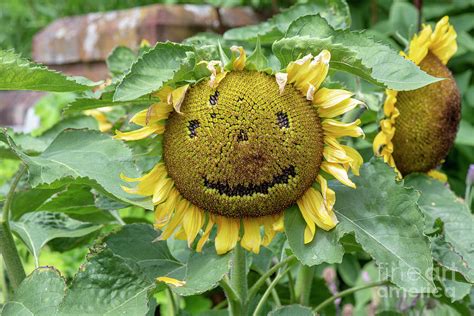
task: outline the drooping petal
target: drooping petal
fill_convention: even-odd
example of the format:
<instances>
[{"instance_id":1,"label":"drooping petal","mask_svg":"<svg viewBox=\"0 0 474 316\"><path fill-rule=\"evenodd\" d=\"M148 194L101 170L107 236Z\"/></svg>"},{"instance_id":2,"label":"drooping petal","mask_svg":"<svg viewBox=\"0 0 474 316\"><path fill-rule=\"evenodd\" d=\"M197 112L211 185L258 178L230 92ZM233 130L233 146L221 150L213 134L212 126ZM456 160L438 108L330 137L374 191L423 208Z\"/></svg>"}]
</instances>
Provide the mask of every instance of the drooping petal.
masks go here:
<instances>
[{"instance_id":1,"label":"drooping petal","mask_svg":"<svg viewBox=\"0 0 474 316\"><path fill-rule=\"evenodd\" d=\"M329 118L333 118L335 117L343 114L350 111L358 106L364 104L361 101L351 98L343 101L330 107L320 107L318 110L320 117Z\"/></svg>"},{"instance_id":2,"label":"drooping petal","mask_svg":"<svg viewBox=\"0 0 474 316\"><path fill-rule=\"evenodd\" d=\"M200 230L203 225L203 220L204 214L202 210L195 206L191 205L185 215L183 219L183 227L186 234L187 239L188 247L190 247L195 239Z\"/></svg>"},{"instance_id":3,"label":"drooping petal","mask_svg":"<svg viewBox=\"0 0 474 316\"><path fill-rule=\"evenodd\" d=\"M276 81L279 88L280 95L283 94L284 90L288 80L288 74L279 72L280 73L276 73L275 76Z\"/></svg>"},{"instance_id":4,"label":"drooping petal","mask_svg":"<svg viewBox=\"0 0 474 316\"><path fill-rule=\"evenodd\" d=\"M438 170L434 169L432 170L431 170L426 174L429 176L444 183L446 183L448 180L448 178L446 174Z\"/></svg>"},{"instance_id":5,"label":"drooping petal","mask_svg":"<svg viewBox=\"0 0 474 316\"><path fill-rule=\"evenodd\" d=\"M162 134L165 130L165 126L160 124L156 124L152 126L146 126L142 128L135 130L127 132L122 132L118 130L117 129L116 134L114 138L123 140L128 141L138 140L146 138L153 134Z\"/></svg>"},{"instance_id":6,"label":"drooping petal","mask_svg":"<svg viewBox=\"0 0 474 316\"><path fill-rule=\"evenodd\" d=\"M176 209L173 215L170 219L167 225L163 231L160 237L161 240L165 240L172 236L175 231L178 227L178 226L182 225L183 219L185 215L188 211L190 207L190 204L186 199L182 198L182 199L178 201L176 208Z\"/></svg>"},{"instance_id":7,"label":"drooping petal","mask_svg":"<svg viewBox=\"0 0 474 316\"><path fill-rule=\"evenodd\" d=\"M161 102L151 106L147 109L141 111L135 114L129 121L133 123L141 126L152 125L157 122L161 120L167 119L170 113L173 109L171 105Z\"/></svg>"},{"instance_id":8,"label":"drooping petal","mask_svg":"<svg viewBox=\"0 0 474 316\"><path fill-rule=\"evenodd\" d=\"M254 253L258 254L260 249L261 242L262 240L260 232L260 224L258 219L254 218L245 218L241 221L243 222L244 232L241 241L241 246L245 249Z\"/></svg>"},{"instance_id":9,"label":"drooping petal","mask_svg":"<svg viewBox=\"0 0 474 316\"><path fill-rule=\"evenodd\" d=\"M363 159L359 152L353 148L349 146L343 145L341 145L345 151L347 155L351 158L349 162L347 162L347 163L351 169L354 174L354 175L359 176L359 171L360 167L363 163Z\"/></svg>"},{"instance_id":10,"label":"drooping petal","mask_svg":"<svg viewBox=\"0 0 474 316\"><path fill-rule=\"evenodd\" d=\"M429 48L429 50L439 58L443 64L447 64L450 58L456 53L457 49L457 44L456 40L457 36L456 32L453 26L449 24L449 16L444 16L436 25L434 32L431 35L431 42Z\"/></svg>"},{"instance_id":11,"label":"drooping petal","mask_svg":"<svg viewBox=\"0 0 474 316\"><path fill-rule=\"evenodd\" d=\"M212 229L214 225L214 221L212 220L212 216L208 215L208 221L206 225L206 227L196 247L196 251L199 252L201 252L204 245L207 241L208 240Z\"/></svg>"},{"instance_id":12,"label":"drooping petal","mask_svg":"<svg viewBox=\"0 0 474 316\"><path fill-rule=\"evenodd\" d=\"M153 195L152 201L154 205L161 203L165 200L173 186L174 186L174 181L170 178L162 178L156 183Z\"/></svg>"},{"instance_id":13,"label":"drooping petal","mask_svg":"<svg viewBox=\"0 0 474 316\"><path fill-rule=\"evenodd\" d=\"M180 287L185 285L187 283L184 281L178 280L174 278L168 277L162 276L164 277L158 277L156 280L160 282L163 282L169 285L172 285L176 287Z\"/></svg>"},{"instance_id":14,"label":"drooping petal","mask_svg":"<svg viewBox=\"0 0 474 316\"><path fill-rule=\"evenodd\" d=\"M215 240L215 245L217 254L224 254L234 248L239 238L240 220L231 218L227 218L220 216L216 216L215 219L218 226L217 233Z\"/></svg>"},{"instance_id":15,"label":"drooping petal","mask_svg":"<svg viewBox=\"0 0 474 316\"><path fill-rule=\"evenodd\" d=\"M182 103L184 100L187 92L189 88L189 83L185 85L180 87L172 91L168 100L168 103L172 104L175 111L181 114L183 113L180 111Z\"/></svg>"},{"instance_id":16,"label":"drooping petal","mask_svg":"<svg viewBox=\"0 0 474 316\"><path fill-rule=\"evenodd\" d=\"M160 229L167 225L170 221L171 217L177 206L178 199L180 195L178 191L174 188L172 188L167 198L164 202L160 204L155 207L155 225L154 223L155 228Z\"/></svg>"},{"instance_id":17,"label":"drooping petal","mask_svg":"<svg viewBox=\"0 0 474 316\"><path fill-rule=\"evenodd\" d=\"M409 47L408 53L406 57L412 61L417 65L425 58L428 52L431 41L432 30L430 25L423 25L422 30L417 34L415 34L410 42Z\"/></svg>"},{"instance_id":18,"label":"drooping petal","mask_svg":"<svg viewBox=\"0 0 474 316\"><path fill-rule=\"evenodd\" d=\"M320 54L313 58L311 54L304 56L303 58L291 63L287 66L288 80L289 83L294 83L297 88L306 96L308 100L313 99L312 94L318 90L321 84L325 79L327 75L329 67L329 63L331 56L329 51L323 50ZM311 97L307 94L311 88Z\"/></svg>"},{"instance_id":19,"label":"drooping petal","mask_svg":"<svg viewBox=\"0 0 474 316\"><path fill-rule=\"evenodd\" d=\"M314 96L313 100L313 104L319 107L324 108L328 108L336 105L348 99L350 99L353 93L345 90L339 89L329 89L323 87L318 90Z\"/></svg>"},{"instance_id":20,"label":"drooping petal","mask_svg":"<svg viewBox=\"0 0 474 316\"><path fill-rule=\"evenodd\" d=\"M247 59L245 50L240 46L232 46L231 49L232 52L235 52L239 54L239 55L233 62L233 69L239 71L243 70L245 68L246 62Z\"/></svg>"},{"instance_id":21,"label":"drooping petal","mask_svg":"<svg viewBox=\"0 0 474 316\"><path fill-rule=\"evenodd\" d=\"M363 131L358 125L362 122L358 119L353 122L349 123L345 123L341 122L331 119L327 119L322 122L322 126L326 135L331 136L337 138L346 136L355 137L359 137L364 135Z\"/></svg>"},{"instance_id":22,"label":"drooping petal","mask_svg":"<svg viewBox=\"0 0 474 316\"><path fill-rule=\"evenodd\" d=\"M137 186L134 190L135 194L147 196L152 195L159 180L163 178L167 175L165 167L163 163L157 163L151 171L141 177L137 178L129 178L122 174L120 176L124 181L131 182L139 182Z\"/></svg>"},{"instance_id":23,"label":"drooping petal","mask_svg":"<svg viewBox=\"0 0 474 316\"><path fill-rule=\"evenodd\" d=\"M98 122L100 132L105 132L109 131L112 127L112 125L108 120L106 116L102 111L98 110L88 110L84 111L85 116L86 115L91 116Z\"/></svg>"},{"instance_id":24,"label":"drooping petal","mask_svg":"<svg viewBox=\"0 0 474 316\"><path fill-rule=\"evenodd\" d=\"M349 179L347 172L340 164L331 163L324 161L323 161L321 165L321 169L335 177L336 179L345 185L354 188L356 187L354 183Z\"/></svg>"}]
</instances>

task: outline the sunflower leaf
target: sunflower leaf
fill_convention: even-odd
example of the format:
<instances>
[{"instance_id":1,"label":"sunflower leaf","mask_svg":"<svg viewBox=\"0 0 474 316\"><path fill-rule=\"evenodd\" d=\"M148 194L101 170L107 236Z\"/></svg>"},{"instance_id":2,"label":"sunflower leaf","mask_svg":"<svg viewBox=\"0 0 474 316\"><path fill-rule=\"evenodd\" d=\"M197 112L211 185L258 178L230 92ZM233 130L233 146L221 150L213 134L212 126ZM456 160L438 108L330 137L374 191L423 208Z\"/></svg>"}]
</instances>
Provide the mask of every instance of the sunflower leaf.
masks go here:
<instances>
[{"instance_id":1,"label":"sunflower leaf","mask_svg":"<svg viewBox=\"0 0 474 316\"><path fill-rule=\"evenodd\" d=\"M399 91L412 90L417 89L440 80L427 74L412 62L402 57L395 51L385 45L375 41L362 32L353 32L346 30L333 30L324 19L316 15L300 17L290 25L286 37L274 43L272 47L274 53L283 65L310 53L314 55L325 49L331 51L331 59L330 64L332 69L347 72L360 77L374 84Z\"/></svg>"},{"instance_id":2,"label":"sunflower leaf","mask_svg":"<svg viewBox=\"0 0 474 316\"><path fill-rule=\"evenodd\" d=\"M331 240L331 243L323 243L313 242L301 247L305 225L298 209L285 213L285 225L290 246L300 261L307 265L313 265L322 262L341 262L342 257L340 247L336 241L347 234L354 234L357 241L367 253L374 258L384 276L388 276L393 283L411 292L430 292L434 290L434 284L428 272L432 271L432 261L428 239L423 233L423 216L417 204L418 194L412 189L404 188L403 183L396 181L394 171L380 160L376 160L364 165L361 169L359 177L352 177L352 181L357 185L357 189L352 189L335 182L331 182L332 186L336 193L336 203L334 209L339 222L335 229L325 232L318 229L315 240L321 232L325 240ZM340 254L336 258L332 252Z\"/></svg>"},{"instance_id":3,"label":"sunflower leaf","mask_svg":"<svg viewBox=\"0 0 474 316\"><path fill-rule=\"evenodd\" d=\"M442 235L444 243L433 238L433 257L439 264L450 270L460 272L469 282L474 282L474 252L472 251L474 243L474 218L465 203L456 197L454 193L442 183L426 175L418 174L408 176L405 181L407 185L411 186L420 191L421 195L418 203L426 218L425 222L426 230L430 230L434 226L437 219L440 219L443 223L443 230Z\"/></svg>"},{"instance_id":4,"label":"sunflower leaf","mask_svg":"<svg viewBox=\"0 0 474 316\"><path fill-rule=\"evenodd\" d=\"M138 172L133 162L131 150L122 143L105 134L90 130L63 130L39 156L30 156L20 149L9 135L3 129L3 135L14 154L25 163L28 169L29 181L33 187L44 186L51 188L56 188L69 183L87 184L110 196L123 201L151 209L152 205L149 200L125 193L119 185L128 185L120 179L120 172L132 177L138 176Z\"/></svg>"},{"instance_id":5,"label":"sunflower leaf","mask_svg":"<svg viewBox=\"0 0 474 316\"><path fill-rule=\"evenodd\" d=\"M21 239L34 257L36 265L38 267L39 263L40 250L50 241L56 238L68 238L81 237L89 234L99 229L100 226L75 220L62 213L42 212L25 213L18 221L11 222L11 228Z\"/></svg>"},{"instance_id":6,"label":"sunflower leaf","mask_svg":"<svg viewBox=\"0 0 474 316\"><path fill-rule=\"evenodd\" d=\"M0 90L31 90L40 91L63 92L67 92L84 91L89 90L102 83L100 82L94 82L82 77L69 77L55 71L49 69L42 65L31 62L23 58L11 51L6 51L0 50Z\"/></svg>"},{"instance_id":7,"label":"sunflower leaf","mask_svg":"<svg viewBox=\"0 0 474 316\"><path fill-rule=\"evenodd\" d=\"M138 58L137 60L119 83L115 92L113 99L115 101L129 101L158 90L165 84L170 84L178 81L182 81L192 79L192 73L195 63L195 55L194 57L193 47L170 42L158 43L151 49Z\"/></svg>"},{"instance_id":8,"label":"sunflower leaf","mask_svg":"<svg viewBox=\"0 0 474 316\"><path fill-rule=\"evenodd\" d=\"M293 21L299 17L310 14L321 14L322 17L327 20L330 25L336 29L345 29L350 27L351 19L348 4L342 0L317 0L310 3L301 4L297 4L285 11L276 15L267 21L259 24L231 29L224 34L224 39L234 41L256 41L258 37L263 44L270 44L283 37L289 26Z\"/></svg>"},{"instance_id":9,"label":"sunflower leaf","mask_svg":"<svg viewBox=\"0 0 474 316\"><path fill-rule=\"evenodd\" d=\"M57 315L58 308L63 298L66 285L64 280L60 275L58 271L49 267L42 267L37 269L23 281L15 292L12 298L3 306L2 315L6 316L29 315L44 316Z\"/></svg>"},{"instance_id":10,"label":"sunflower leaf","mask_svg":"<svg viewBox=\"0 0 474 316\"><path fill-rule=\"evenodd\" d=\"M125 225L120 231L106 238L105 242L106 246L116 254L123 258L137 262L149 279L154 282L157 277L169 277L186 282L183 286L177 287L172 286L171 289L178 294L185 296L199 294L215 287L229 269L230 255L217 255L211 245L205 247L202 253L190 252L189 256L183 262L179 261L173 257L167 245L167 241L155 241L159 235L150 225L140 224Z\"/></svg>"},{"instance_id":11,"label":"sunflower leaf","mask_svg":"<svg viewBox=\"0 0 474 316\"><path fill-rule=\"evenodd\" d=\"M84 315L88 314L97 315L144 315L148 312L149 294L155 285L148 280L136 262L125 259L115 254L109 249L106 249L93 256L75 276L59 308L59 315Z\"/></svg>"}]
</instances>

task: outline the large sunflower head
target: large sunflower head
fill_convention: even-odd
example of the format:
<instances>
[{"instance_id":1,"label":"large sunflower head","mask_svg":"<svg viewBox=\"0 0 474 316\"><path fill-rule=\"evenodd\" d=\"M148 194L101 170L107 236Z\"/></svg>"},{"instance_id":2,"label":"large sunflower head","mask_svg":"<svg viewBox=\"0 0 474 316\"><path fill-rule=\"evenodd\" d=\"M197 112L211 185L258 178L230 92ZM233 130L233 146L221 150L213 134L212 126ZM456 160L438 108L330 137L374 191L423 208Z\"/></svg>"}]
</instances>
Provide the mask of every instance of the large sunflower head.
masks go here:
<instances>
[{"instance_id":1,"label":"large sunflower head","mask_svg":"<svg viewBox=\"0 0 474 316\"><path fill-rule=\"evenodd\" d=\"M384 108L385 119L380 122L381 130L373 142L374 152L378 155L383 156L385 161L398 170L400 176L415 172L432 172L442 161L446 156L454 141L460 119L461 99L455 80L446 65L449 60L457 51L456 33L454 29L449 23L448 17L443 17L436 25L434 32L430 25L424 25L420 33L414 36L410 43L408 53L404 56L416 64L428 74L445 79L414 91L399 91L387 90Z\"/></svg>"},{"instance_id":2,"label":"large sunflower head","mask_svg":"<svg viewBox=\"0 0 474 316\"><path fill-rule=\"evenodd\" d=\"M345 136L356 137L364 135L358 121L345 123L333 119L361 104L347 91L320 87L328 72L330 53L325 50L315 57L308 55L288 65L286 71L273 75L248 69L246 54L242 48L234 47L235 57L225 68L219 61L206 63L211 75L195 84L176 87L164 87L157 94L161 101L136 114L130 121L143 127L131 132L117 132L117 139L135 140L163 133L163 158L148 174L134 179L122 176L125 181L138 183L134 188L123 188L128 192L152 197L155 208L156 228L163 230L162 240L173 236L184 239L199 252L210 235L213 226L217 225L215 247L219 254L229 252L239 241L245 249L258 253L261 245L269 244L276 232L283 229L282 216L285 209L297 203L307 225L304 235L306 244L314 238L317 226L325 230L331 230L337 222L333 209L335 194L328 186L324 174L329 174L350 187L356 187L346 174L350 168L356 175L363 160L356 150L339 143L338 139Z\"/></svg>"}]
</instances>

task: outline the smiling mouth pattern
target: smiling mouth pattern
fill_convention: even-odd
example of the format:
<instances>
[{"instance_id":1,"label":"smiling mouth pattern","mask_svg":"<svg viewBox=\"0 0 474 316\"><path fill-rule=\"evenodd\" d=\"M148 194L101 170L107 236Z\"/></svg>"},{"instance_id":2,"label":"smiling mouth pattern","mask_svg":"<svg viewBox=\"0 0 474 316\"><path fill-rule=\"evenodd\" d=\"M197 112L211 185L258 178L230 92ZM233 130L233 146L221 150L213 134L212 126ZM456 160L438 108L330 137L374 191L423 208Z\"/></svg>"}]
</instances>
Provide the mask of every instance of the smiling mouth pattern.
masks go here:
<instances>
[{"instance_id":1,"label":"smiling mouth pattern","mask_svg":"<svg viewBox=\"0 0 474 316\"><path fill-rule=\"evenodd\" d=\"M225 195L230 197L237 196L243 197L244 196L250 196L256 193L268 194L268 190L274 186L278 184L287 184L289 181L289 179L296 176L296 172L295 167L292 165L287 168L283 170L281 174L274 176L272 181L267 181L262 183L258 185L251 184L247 186L243 185L238 185L234 187L229 186L226 182L211 182L206 178L204 178L204 186L210 189L214 189L218 191L220 195Z\"/></svg>"}]
</instances>

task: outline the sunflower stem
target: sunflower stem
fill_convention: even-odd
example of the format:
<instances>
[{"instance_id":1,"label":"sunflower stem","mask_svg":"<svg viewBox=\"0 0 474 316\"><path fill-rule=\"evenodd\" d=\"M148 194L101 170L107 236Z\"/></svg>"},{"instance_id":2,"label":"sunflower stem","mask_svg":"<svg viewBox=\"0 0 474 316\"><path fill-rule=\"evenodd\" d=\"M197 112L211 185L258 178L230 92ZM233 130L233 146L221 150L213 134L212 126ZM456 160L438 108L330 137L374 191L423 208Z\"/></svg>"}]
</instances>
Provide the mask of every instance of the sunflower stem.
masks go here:
<instances>
[{"instance_id":1,"label":"sunflower stem","mask_svg":"<svg viewBox=\"0 0 474 316\"><path fill-rule=\"evenodd\" d=\"M278 274L275 278L270 284L264 293L257 306L253 314L253 316L258 316L263 307L272 291L278 283L283 276L290 271L291 267L287 267L282 273Z\"/></svg>"},{"instance_id":2,"label":"sunflower stem","mask_svg":"<svg viewBox=\"0 0 474 316\"><path fill-rule=\"evenodd\" d=\"M375 287L386 285L390 285L389 281L385 280L383 281L379 281L366 284L366 285L350 288L341 292L337 293L336 295L332 296L321 303L312 310L316 314L337 299L351 294L364 289Z\"/></svg>"},{"instance_id":3,"label":"sunflower stem","mask_svg":"<svg viewBox=\"0 0 474 316\"><path fill-rule=\"evenodd\" d=\"M246 255L244 249L238 243L234 249L233 256L231 271L231 280L230 278L232 288L234 289L238 297L239 301L239 314L233 314L236 315L247 315L247 307L248 303L247 296L248 289L247 274L247 268Z\"/></svg>"},{"instance_id":4,"label":"sunflower stem","mask_svg":"<svg viewBox=\"0 0 474 316\"><path fill-rule=\"evenodd\" d=\"M295 292L296 300L302 305L309 305L309 299L313 280L314 272L314 267L311 267L301 264L298 274L295 287Z\"/></svg>"},{"instance_id":5,"label":"sunflower stem","mask_svg":"<svg viewBox=\"0 0 474 316\"><path fill-rule=\"evenodd\" d=\"M24 269L17 250L10 227L9 218L10 220L10 212L12 200L17 186L26 169L25 165L22 165L14 178L6 197L3 208L2 218L0 224L0 249L5 265L9 279L14 289L16 289L26 276Z\"/></svg>"}]
</instances>

